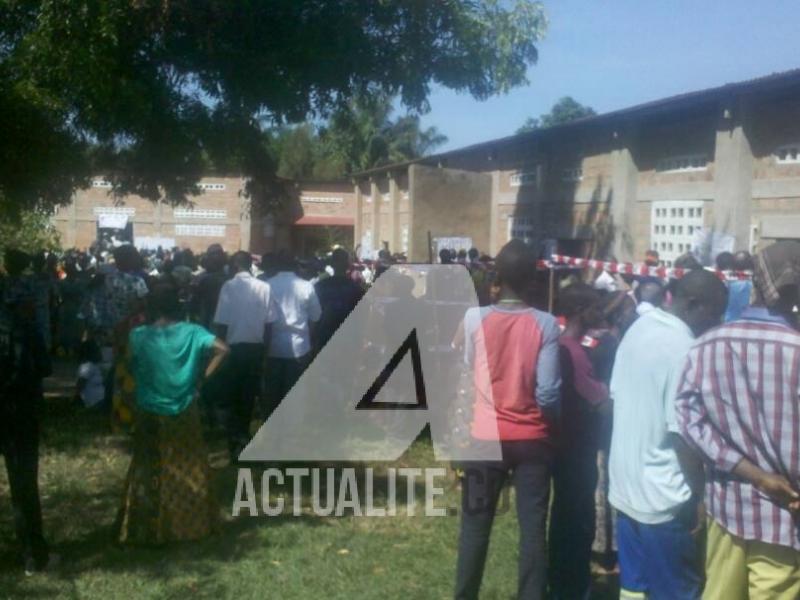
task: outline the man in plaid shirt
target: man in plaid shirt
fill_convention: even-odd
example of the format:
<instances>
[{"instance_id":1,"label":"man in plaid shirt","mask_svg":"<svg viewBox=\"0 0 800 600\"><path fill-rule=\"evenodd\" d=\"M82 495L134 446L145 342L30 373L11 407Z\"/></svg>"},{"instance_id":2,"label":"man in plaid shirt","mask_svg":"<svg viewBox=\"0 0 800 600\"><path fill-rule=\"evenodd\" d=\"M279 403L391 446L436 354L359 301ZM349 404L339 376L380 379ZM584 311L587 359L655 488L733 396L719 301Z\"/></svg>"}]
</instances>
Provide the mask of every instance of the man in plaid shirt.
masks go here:
<instances>
[{"instance_id":1,"label":"man in plaid shirt","mask_svg":"<svg viewBox=\"0 0 800 600\"><path fill-rule=\"evenodd\" d=\"M741 318L710 331L696 342L689 354L679 390L676 408L681 435L700 452L706 463L706 500L709 521L704 598L726 600L765 598L795 600L800 597L800 532L798 528L800 471L800 341L795 312L800 286L800 243L782 241L764 250L758 257L754 277L756 302L742 313Z\"/></svg>"}]
</instances>

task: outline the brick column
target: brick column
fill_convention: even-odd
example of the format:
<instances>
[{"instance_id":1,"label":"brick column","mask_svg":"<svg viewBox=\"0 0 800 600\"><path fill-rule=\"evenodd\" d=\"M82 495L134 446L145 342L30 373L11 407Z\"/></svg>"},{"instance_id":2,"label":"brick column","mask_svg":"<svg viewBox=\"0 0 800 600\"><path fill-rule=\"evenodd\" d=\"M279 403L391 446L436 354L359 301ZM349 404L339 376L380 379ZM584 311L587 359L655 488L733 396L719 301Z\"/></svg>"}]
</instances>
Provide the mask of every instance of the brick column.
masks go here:
<instances>
[{"instance_id":1,"label":"brick column","mask_svg":"<svg viewBox=\"0 0 800 600\"><path fill-rule=\"evenodd\" d=\"M746 130L748 117L747 107L743 102L735 106L720 106L719 111L719 120L717 128L714 161L714 192L713 221L710 225L715 232L734 236L734 250L749 249L752 200L753 156Z\"/></svg>"},{"instance_id":2,"label":"brick column","mask_svg":"<svg viewBox=\"0 0 800 600\"><path fill-rule=\"evenodd\" d=\"M634 224L638 178L638 169L634 160L634 150L635 132L628 130L619 130L614 132L615 142L612 152L612 195L610 211L614 228L613 253L617 260L624 261L634 260Z\"/></svg>"}]
</instances>

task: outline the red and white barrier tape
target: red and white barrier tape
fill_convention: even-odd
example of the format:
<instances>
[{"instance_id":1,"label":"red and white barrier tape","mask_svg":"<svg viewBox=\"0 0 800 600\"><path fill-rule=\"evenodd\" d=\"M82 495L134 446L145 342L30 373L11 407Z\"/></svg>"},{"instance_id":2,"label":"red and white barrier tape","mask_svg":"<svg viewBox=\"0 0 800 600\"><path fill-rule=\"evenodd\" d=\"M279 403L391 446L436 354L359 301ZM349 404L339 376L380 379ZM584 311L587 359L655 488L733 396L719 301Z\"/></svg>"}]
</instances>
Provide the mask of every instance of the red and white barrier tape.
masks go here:
<instances>
[{"instance_id":1,"label":"red and white barrier tape","mask_svg":"<svg viewBox=\"0 0 800 600\"><path fill-rule=\"evenodd\" d=\"M649 276L664 279L679 279L687 273L688 269L669 267L655 267L640 263L620 263L572 257L553 254L550 261L539 261L539 268L547 269L554 265L561 265L584 269L588 268L626 275ZM749 280L753 275L747 271L714 271L719 278L727 280Z\"/></svg>"}]
</instances>

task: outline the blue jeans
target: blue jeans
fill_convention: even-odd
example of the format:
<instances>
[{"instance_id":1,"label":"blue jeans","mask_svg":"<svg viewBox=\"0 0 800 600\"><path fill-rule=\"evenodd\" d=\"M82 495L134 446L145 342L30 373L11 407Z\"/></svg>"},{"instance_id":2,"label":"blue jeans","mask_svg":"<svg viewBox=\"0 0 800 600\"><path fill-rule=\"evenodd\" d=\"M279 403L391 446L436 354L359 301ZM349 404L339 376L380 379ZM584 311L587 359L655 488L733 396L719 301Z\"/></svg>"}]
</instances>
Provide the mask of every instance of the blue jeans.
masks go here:
<instances>
[{"instance_id":1,"label":"blue jeans","mask_svg":"<svg viewBox=\"0 0 800 600\"><path fill-rule=\"evenodd\" d=\"M697 540L690 533L696 525L696 504L689 501L672 520L657 524L643 524L619 511L618 515L617 534L620 571L620 584L623 591L646 593L648 600L695 600L701 597L703 586L703 554Z\"/></svg>"}]
</instances>

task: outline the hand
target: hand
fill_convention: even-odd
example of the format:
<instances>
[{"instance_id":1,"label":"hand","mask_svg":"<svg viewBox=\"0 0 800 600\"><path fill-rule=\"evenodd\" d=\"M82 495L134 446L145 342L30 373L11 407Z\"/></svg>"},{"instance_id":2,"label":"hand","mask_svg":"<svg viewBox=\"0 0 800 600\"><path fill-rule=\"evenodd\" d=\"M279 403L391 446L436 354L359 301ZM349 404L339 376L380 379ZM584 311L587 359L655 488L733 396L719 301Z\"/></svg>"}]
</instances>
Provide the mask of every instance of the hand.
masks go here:
<instances>
[{"instance_id":1,"label":"hand","mask_svg":"<svg viewBox=\"0 0 800 600\"><path fill-rule=\"evenodd\" d=\"M781 506L789 509L794 512L800 511L800 494L794 489L785 477L775 474L763 472L755 483L757 489Z\"/></svg>"},{"instance_id":2,"label":"hand","mask_svg":"<svg viewBox=\"0 0 800 600\"><path fill-rule=\"evenodd\" d=\"M703 535L704 530L705 532L706 520L706 508L704 502L698 501L696 505L696 522L695 526L690 533L693 537L697 538Z\"/></svg>"}]
</instances>

